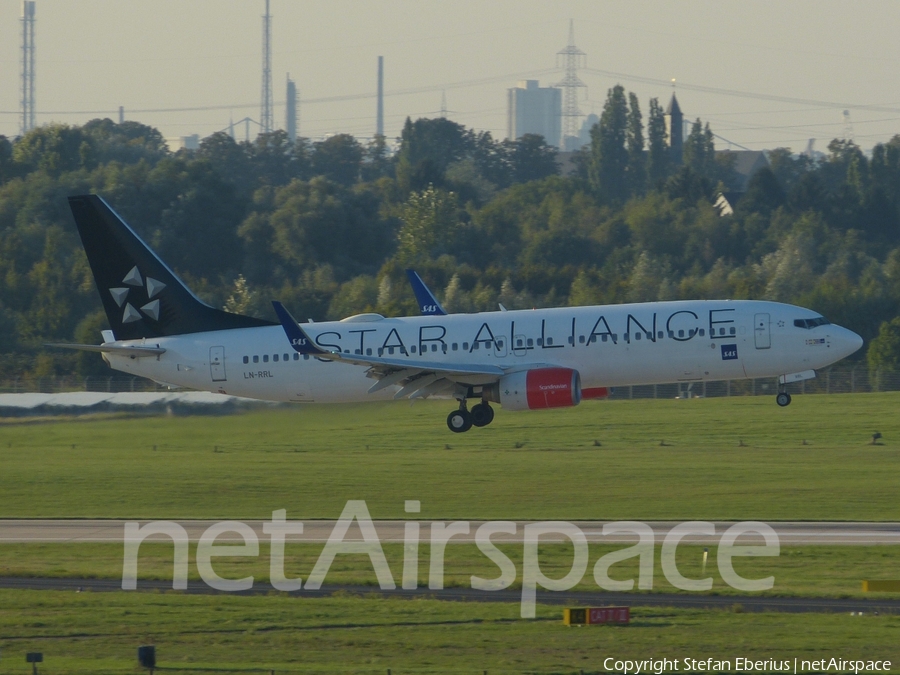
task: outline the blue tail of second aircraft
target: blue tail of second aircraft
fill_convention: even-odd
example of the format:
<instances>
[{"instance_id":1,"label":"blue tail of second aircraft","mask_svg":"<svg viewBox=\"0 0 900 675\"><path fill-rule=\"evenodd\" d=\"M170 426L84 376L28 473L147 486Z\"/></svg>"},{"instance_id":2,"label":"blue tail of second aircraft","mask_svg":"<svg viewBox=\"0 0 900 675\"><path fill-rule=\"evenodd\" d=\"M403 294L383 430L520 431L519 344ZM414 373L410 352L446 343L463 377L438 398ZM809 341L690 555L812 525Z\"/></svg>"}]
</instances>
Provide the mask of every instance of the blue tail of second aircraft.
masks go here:
<instances>
[{"instance_id":1,"label":"blue tail of second aircraft","mask_svg":"<svg viewBox=\"0 0 900 675\"><path fill-rule=\"evenodd\" d=\"M425 284L416 271L407 268L406 272L416 298L422 316L442 316L448 314Z\"/></svg>"}]
</instances>

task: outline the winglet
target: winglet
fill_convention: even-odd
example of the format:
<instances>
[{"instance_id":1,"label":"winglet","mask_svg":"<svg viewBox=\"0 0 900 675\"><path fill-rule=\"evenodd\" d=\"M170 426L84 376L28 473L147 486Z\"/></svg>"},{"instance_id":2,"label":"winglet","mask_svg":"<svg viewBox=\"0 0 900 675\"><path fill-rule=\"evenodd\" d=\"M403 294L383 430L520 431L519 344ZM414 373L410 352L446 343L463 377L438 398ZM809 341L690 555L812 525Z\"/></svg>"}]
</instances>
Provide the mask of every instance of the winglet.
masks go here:
<instances>
[{"instance_id":1,"label":"winglet","mask_svg":"<svg viewBox=\"0 0 900 675\"><path fill-rule=\"evenodd\" d=\"M416 271L407 268L406 272L420 309L421 315L426 316L442 316L447 314L447 313L420 277Z\"/></svg>"},{"instance_id":2,"label":"winglet","mask_svg":"<svg viewBox=\"0 0 900 675\"><path fill-rule=\"evenodd\" d=\"M302 354L306 354L321 355L330 353L318 348L313 341L303 330L298 323L284 307L279 301L272 301L273 306L289 341L294 350Z\"/></svg>"}]
</instances>

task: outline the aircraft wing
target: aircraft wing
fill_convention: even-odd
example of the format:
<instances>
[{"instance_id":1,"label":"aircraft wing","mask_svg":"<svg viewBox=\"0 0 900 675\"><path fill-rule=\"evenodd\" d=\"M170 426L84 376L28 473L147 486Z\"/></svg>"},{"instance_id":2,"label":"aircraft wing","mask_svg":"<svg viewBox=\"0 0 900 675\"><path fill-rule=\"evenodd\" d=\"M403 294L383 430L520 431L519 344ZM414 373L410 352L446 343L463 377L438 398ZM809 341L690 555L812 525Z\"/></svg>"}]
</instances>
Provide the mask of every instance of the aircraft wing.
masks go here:
<instances>
[{"instance_id":1,"label":"aircraft wing","mask_svg":"<svg viewBox=\"0 0 900 675\"><path fill-rule=\"evenodd\" d=\"M337 351L330 351L319 348L279 301L273 301L273 305L288 339L295 351L324 359L370 367L367 376L377 380L368 391L373 393L392 385L401 386L394 398L416 398L445 393L462 386L489 384L496 381L505 374L504 370L496 366L480 364L437 364L429 361L368 356Z\"/></svg>"},{"instance_id":2,"label":"aircraft wing","mask_svg":"<svg viewBox=\"0 0 900 675\"><path fill-rule=\"evenodd\" d=\"M448 314L415 270L407 268L406 273L417 301L421 314L427 316L442 316Z\"/></svg>"}]
</instances>

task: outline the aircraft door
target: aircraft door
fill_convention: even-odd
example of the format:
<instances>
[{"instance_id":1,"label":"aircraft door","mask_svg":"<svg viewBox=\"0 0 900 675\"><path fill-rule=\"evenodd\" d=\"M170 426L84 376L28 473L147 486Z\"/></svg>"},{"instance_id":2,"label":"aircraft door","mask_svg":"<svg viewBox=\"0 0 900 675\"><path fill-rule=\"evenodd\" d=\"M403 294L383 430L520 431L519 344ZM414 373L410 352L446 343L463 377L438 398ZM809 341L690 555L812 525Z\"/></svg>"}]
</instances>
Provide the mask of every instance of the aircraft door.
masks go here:
<instances>
[{"instance_id":1,"label":"aircraft door","mask_svg":"<svg viewBox=\"0 0 900 675\"><path fill-rule=\"evenodd\" d=\"M506 337L501 336L497 338L496 337L494 346L495 350L495 356L500 357L506 357L508 353L508 347Z\"/></svg>"},{"instance_id":2,"label":"aircraft door","mask_svg":"<svg viewBox=\"0 0 900 675\"><path fill-rule=\"evenodd\" d=\"M754 339L756 349L768 349L771 347L770 326L770 315L766 313L755 314L754 321Z\"/></svg>"},{"instance_id":3,"label":"aircraft door","mask_svg":"<svg viewBox=\"0 0 900 675\"><path fill-rule=\"evenodd\" d=\"M223 346L214 346L210 348L209 360L210 362L210 371L212 382L226 381L225 358L225 351Z\"/></svg>"},{"instance_id":4,"label":"aircraft door","mask_svg":"<svg viewBox=\"0 0 900 675\"><path fill-rule=\"evenodd\" d=\"M525 335L515 335L512 346L512 351L515 356L525 356L527 352L526 343L526 339Z\"/></svg>"}]
</instances>

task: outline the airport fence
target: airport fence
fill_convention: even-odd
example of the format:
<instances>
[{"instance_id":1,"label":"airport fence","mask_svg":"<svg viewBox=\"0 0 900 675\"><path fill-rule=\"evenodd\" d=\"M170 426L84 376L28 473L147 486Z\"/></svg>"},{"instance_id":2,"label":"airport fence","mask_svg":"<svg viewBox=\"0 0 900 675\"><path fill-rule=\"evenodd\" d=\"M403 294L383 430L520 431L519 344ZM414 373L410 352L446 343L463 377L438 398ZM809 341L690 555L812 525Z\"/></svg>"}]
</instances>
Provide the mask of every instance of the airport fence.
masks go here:
<instances>
[{"instance_id":1,"label":"airport fence","mask_svg":"<svg viewBox=\"0 0 900 675\"><path fill-rule=\"evenodd\" d=\"M612 389L609 397L613 399L673 398L773 395L778 391L777 379L773 378L758 378L746 380L733 380L617 387ZM869 371L863 364L851 367L833 368L820 371L815 379L789 384L786 390L792 394L814 393L821 394L862 393L885 391L900 391L900 372ZM168 392L168 387L140 377L89 377L85 378L63 378L17 379L0 381L0 393L58 393L74 391L83 391L117 393L124 392Z\"/></svg>"},{"instance_id":2,"label":"airport fence","mask_svg":"<svg viewBox=\"0 0 900 675\"><path fill-rule=\"evenodd\" d=\"M54 377L53 378L19 379L0 381L0 393L35 393L94 392L118 393L125 392L162 392L169 391L168 387L144 378L136 377L98 377L76 378Z\"/></svg>"},{"instance_id":3,"label":"airport fence","mask_svg":"<svg viewBox=\"0 0 900 675\"><path fill-rule=\"evenodd\" d=\"M616 399L714 397L774 395L779 391L777 378L758 378L752 379L730 380L616 387L611 390L609 398ZM819 371L816 378L786 385L786 391L792 394L830 394L867 393L883 391L900 391L900 372L872 371L862 365L852 367L832 368Z\"/></svg>"}]
</instances>

